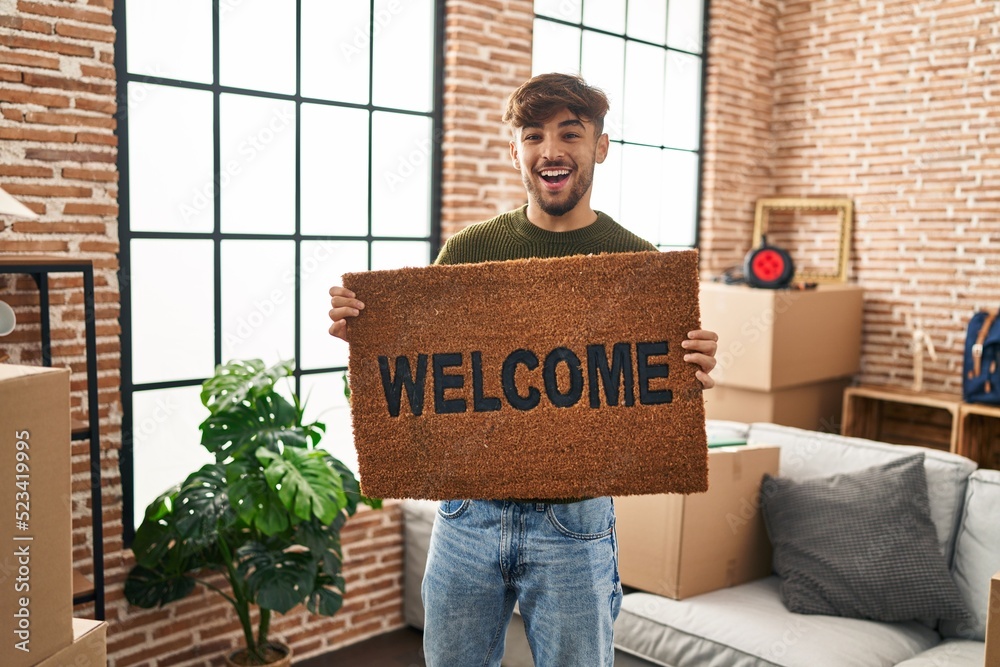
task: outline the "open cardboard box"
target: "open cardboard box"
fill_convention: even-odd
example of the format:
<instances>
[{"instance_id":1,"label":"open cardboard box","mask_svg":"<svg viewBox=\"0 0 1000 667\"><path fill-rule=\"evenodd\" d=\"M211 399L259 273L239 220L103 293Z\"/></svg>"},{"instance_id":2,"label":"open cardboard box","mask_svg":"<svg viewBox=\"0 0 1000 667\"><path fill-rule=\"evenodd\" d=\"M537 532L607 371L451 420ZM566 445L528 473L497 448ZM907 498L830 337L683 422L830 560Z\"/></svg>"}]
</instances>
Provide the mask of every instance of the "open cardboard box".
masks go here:
<instances>
[{"instance_id":1,"label":"open cardboard box","mask_svg":"<svg viewBox=\"0 0 1000 667\"><path fill-rule=\"evenodd\" d=\"M709 486L707 493L685 495L673 494L615 497L616 529L619 545L619 573L624 585L676 599L682 599L767 576L771 571L771 549L759 504L761 482L765 473L778 474L780 448L767 446L736 446L710 449L708 456Z\"/></svg>"},{"instance_id":2,"label":"open cardboard box","mask_svg":"<svg viewBox=\"0 0 1000 667\"><path fill-rule=\"evenodd\" d=\"M108 623L101 621L72 618L73 640L71 644L36 665L36 667L107 667L107 647L106 638Z\"/></svg>"},{"instance_id":3,"label":"open cardboard box","mask_svg":"<svg viewBox=\"0 0 1000 667\"><path fill-rule=\"evenodd\" d=\"M0 498L0 541L4 546L0 561L0 651L3 667L27 667L37 664L73 642L72 609L70 394L70 370L0 364L0 468L4 473Z\"/></svg>"}]
</instances>

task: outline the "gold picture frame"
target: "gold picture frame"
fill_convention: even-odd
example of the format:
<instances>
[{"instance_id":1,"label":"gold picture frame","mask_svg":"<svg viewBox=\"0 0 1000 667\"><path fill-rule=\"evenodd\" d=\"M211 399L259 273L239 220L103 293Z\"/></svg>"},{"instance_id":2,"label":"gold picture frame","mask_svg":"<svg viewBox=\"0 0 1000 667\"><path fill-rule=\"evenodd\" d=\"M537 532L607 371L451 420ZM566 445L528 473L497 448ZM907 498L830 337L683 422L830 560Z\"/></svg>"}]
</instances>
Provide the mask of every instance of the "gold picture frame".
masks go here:
<instances>
[{"instance_id":1,"label":"gold picture frame","mask_svg":"<svg viewBox=\"0 0 1000 667\"><path fill-rule=\"evenodd\" d=\"M763 198L757 200L756 205L752 247L759 248L763 236L768 233L770 215L772 211L784 211L831 212L837 216L838 236L835 266L828 271L801 270L797 267L793 278L795 282L842 283L847 281L848 266L853 216L853 201L845 198Z\"/></svg>"}]
</instances>

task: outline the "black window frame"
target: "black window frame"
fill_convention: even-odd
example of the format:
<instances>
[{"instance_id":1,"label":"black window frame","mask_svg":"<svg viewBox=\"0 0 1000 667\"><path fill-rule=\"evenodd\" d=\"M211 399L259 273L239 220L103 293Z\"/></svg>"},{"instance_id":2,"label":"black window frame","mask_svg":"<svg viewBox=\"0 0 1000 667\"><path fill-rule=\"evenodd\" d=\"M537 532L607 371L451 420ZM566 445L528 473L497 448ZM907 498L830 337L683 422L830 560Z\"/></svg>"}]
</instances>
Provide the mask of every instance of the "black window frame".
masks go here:
<instances>
[{"instance_id":1,"label":"black window frame","mask_svg":"<svg viewBox=\"0 0 1000 667\"><path fill-rule=\"evenodd\" d=\"M408 241L429 242L429 263L438 253L441 246L442 158L440 138L443 134L444 100L445 0L433 0L433 87L431 112L419 112L371 104L374 81L373 66L369 70L369 103L359 104L306 97L301 94L302 53L302 1L296 0L296 82L294 94L284 94L220 85L220 0L212 0L213 82L209 84L130 73L127 64L126 0L114 0L113 21L116 33L114 62L118 87L117 103L119 238L119 280L121 303L121 362L122 444L119 462L123 509L122 516L124 546L130 548L135 535L133 397L136 392L201 385L205 378L135 384L132 380L133 363L132 352L130 273L131 269L130 243L133 239L192 240L212 240L214 247L214 356L216 365L224 363L221 298L221 253L223 240L290 240L295 242L294 331L294 353L296 364L293 380L296 393L300 393L302 376L345 371L344 366L302 370L298 362L301 356L301 269L303 241L366 241L370 268L372 257L372 243L376 241ZM301 234L301 107L303 103L366 110L371 118L375 110L431 118L430 193L430 236L410 237L376 236L372 234L371 171L369 167L368 228L366 236ZM204 233L131 231L130 223L128 116L128 88L130 83L147 83L213 93L214 231ZM291 234L223 233L221 229L221 147L220 96L225 93L295 102L296 127L295 148L295 229ZM369 35L376 32L375 1L371 0ZM369 62L374 63L374 39L368 39ZM372 136L369 132L369 166L372 152Z\"/></svg>"},{"instance_id":2,"label":"black window frame","mask_svg":"<svg viewBox=\"0 0 1000 667\"><path fill-rule=\"evenodd\" d=\"M625 27L621 33L593 27L585 24L583 20L585 5L589 1L600 2L600 0L580 0L580 22L571 21L533 12L533 21L542 20L580 30L579 60L577 64L577 71L581 71L584 51L583 37L586 32L622 39L625 43L632 42L662 49L667 52L681 53L701 59L701 72L699 114L699 137L698 148L694 150L630 141L623 139L610 139L611 143L617 144L622 147L628 145L666 150L674 150L697 155L698 170L696 184L695 221L693 244L689 246L680 246L656 244L661 250L681 247L700 248L702 213L704 157L705 124L707 95L706 91L709 65L709 46L710 32L709 28L711 0L703 0L701 53L698 53L634 37L628 35L628 8L630 0L625 0ZM663 0L669 16L669 0ZM627 49L624 64L627 68Z\"/></svg>"}]
</instances>

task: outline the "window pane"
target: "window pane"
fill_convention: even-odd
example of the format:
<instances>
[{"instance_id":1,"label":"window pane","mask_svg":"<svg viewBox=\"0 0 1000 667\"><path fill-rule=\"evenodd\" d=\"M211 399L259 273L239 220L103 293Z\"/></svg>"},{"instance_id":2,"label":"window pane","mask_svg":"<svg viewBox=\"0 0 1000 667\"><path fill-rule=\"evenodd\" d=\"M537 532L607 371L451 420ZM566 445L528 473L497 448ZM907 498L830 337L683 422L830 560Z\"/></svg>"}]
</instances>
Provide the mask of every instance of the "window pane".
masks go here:
<instances>
[{"instance_id":1,"label":"window pane","mask_svg":"<svg viewBox=\"0 0 1000 667\"><path fill-rule=\"evenodd\" d=\"M210 414L200 401L200 386L196 386L134 392L133 397L132 424L133 430L134 479L133 483L134 513L133 520L136 527L142 521L146 507L171 486L181 482L191 473L215 459L200 443L199 424Z\"/></svg>"},{"instance_id":2,"label":"window pane","mask_svg":"<svg viewBox=\"0 0 1000 667\"><path fill-rule=\"evenodd\" d=\"M610 108L605 120L605 130L614 141L622 139L623 105L623 76L625 67L625 40L584 30L583 36L582 75L587 82L603 90L609 98Z\"/></svg>"},{"instance_id":3,"label":"window pane","mask_svg":"<svg viewBox=\"0 0 1000 667\"><path fill-rule=\"evenodd\" d=\"M580 72L580 48L581 30L538 18L534 19L532 50L532 75L553 72L576 74Z\"/></svg>"},{"instance_id":4,"label":"window pane","mask_svg":"<svg viewBox=\"0 0 1000 667\"><path fill-rule=\"evenodd\" d=\"M212 4L201 0L173 0L167 3L160 0L126 0L127 62L128 71L132 73L204 83L212 83L213 54L212 49ZM183 36L183 47L179 46L179 36Z\"/></svg>"},{"instance_id":5,"label":"window pane","mask_svg":"<svg viewBox=\"0 0 1000 667\"><path fill-rule=\"evenodd\" d=\"M663 0L629 0L628 5L627 28L627 34L632 37L657 44L665 44L667 12L667 2Z\"/></svg>"},{"instance_id":6,"label":"window pane","mask_svg":"<svg viewBox=\"0 0 1000 667\"><path fill-rule=\"evenodd\" d=\"M592 205L594 209L605 213L623 225L626 221L619 220L620 212L621 190L621 159L622 147L620 143L612 142L609 147L608 156L602 164L596 166L593 187Z\"/></svg>"},{"instance_id":7,"label":"window pane","mask_svg":"<svg viewBox=\"0 0 1000 667\"><path fill-rule=\"evenodd\" d=\"M222 242L221 257L221 289L222 355L224 363L234 359L262 359L268 366L281 360L294 358L294 241L258 241L228 240Z\"/></svg>"},{"instance_id":8,"label":"window pane","mask_svg":"<svg viewBox=\"0 0 1000 667\"><path fill-rule=\"evenodd\" d=\"M537 14L547 16L571 23L580 23L581 19L581 0L535 0L534 5L534 12ZM606 0L590 0L591 3L598 2L603 2Z\"/></svg>"},{"instance_id":9,"label":"window pane","mask_svg":"<svg viewBox=\"0 0 1000 667\"><path fill-rule=\"evenodd\" d=\"M695 53L701 53L704 9L702 0L670 0L667 36L667 42L669 46Z\"/></svg>"},{"instance_id":10,"label":"window pane","mask_svg":"<svg viewBox=\"0 0 1000 667\"><path fill-rule=\"evenodd\" d=\"M329 335L328 330L331 324L328 313L331 307L329 293L329 287L342 284L343 273L367 271L368 265L368 250L365 241L302 241L301 248L300 278L301 282L301 345L300 368L307 369L347 366L348 358L348 347L346 342Z\"/></svg>"},{"instance_id":11,"label":"window pane","mask_svg":"<svg viewBox=\"0 0 1000 667\"><path fill-rule=\"evenodd\" d=\"M675 52L667 52L667 68L665 88L667 103L665 110L664 142L666 146L692 150L697 150L700 143L701 60L699 57Z\"/></svg>"},{"instance_id":12,"label":"window pane","mask_svg":"<svg viewBox=\"0 0 1000 667\"><path fill-rule=\"evenodd\" d=\"M662 176L662 149L629 145L624 145L622 160L621 223L634 233L655 244L658 240L661 212L661 201L664 184Z\"/></svg>"},{"instance_id":13,"label":"window pane","mask_svg":"<svg viewBox=\"0 0 1000 667\"><path fill-rule=\"evenodd\" d=\"M387 270L408 267L419 267L428 265L430 260L429 254L431 245L427 242L374 241L372 245L372 270Z\"/></svg>"},{"instance_id":14,"label":"window pane","mask_svg":"<svg viewBox=\"0 0 1000 667\"><path fill-rule=\"evenodd\" d=\"M129 113L129 174L130 204L129 227L134 231L194 232L210 232L214 229L213 140L213 101L211 92L137 83L128 83Z\"/></svg>"},{"instance_id":15,"label":"window pane","mask_svg":"<svg viewBox=\"0 0 1000 667\"><path fill-rule=\"evenodd\" d=\"M223 232L270 234L294 232L295 197L295 102L223 93L220 97L221 121L221 172L220 177L221 203L221 228Z\"/></svg>"},{"instance_id":16,"label":"window pane","mask_svg":"<svg viewBox=\"0 0 1000 667\"><path fill-rule=\"evenodd\" d=\"M584 25L614 33L624 34L625 30L626 8L626 0L590 0L583 7L583 21Z\"/></svg>"},{"instance_id":17,"label":"window pane","mask_svg":"<svg viewBox=\"0 0 1000 667\"><path fill-rule=\"evenodd\" d=\"M209 377L214 370L214 300L213 243L207 240L151 240L137 239L131 241L131 271L126 283L131 291L131 314L133 369L133 384Z\"/></svg>"},{"instance_id":18,"label":"window pane","mask_svg":"<svg viewBox=\"0 0 1000 667\"><path fill-rule=\"evenodd\" d=\"M664 203L657 244L662 245L693 246L695 241L695 231L697 216L697 191L699 160L697 154L679 151L662 150L663 162L662 194Z\"/></svg>"},{"instance_id":19,"label":"window pane","mask_svg":"<svg viewBox=\"0 0 1000 667\"><path fill-rule=\"evenodd\" d=\"M369 99L370 29L370 0L340 0L335 3L328 0L301 0L302 18L301 22L302 40L301 76L302 96L365 104Z\"/></svg>"},{"instance_id":20,"label":"window pane","mask_svg":"<svg viewBox=\"0 0 1000 667\"><path fill-rule=\"evenodd\" d=\"M430 111L433 105L434 0L376 0L374 18L373 105L421 111Z\"/></svg>"},{"instance_id":21,"label":"window pane","mask_svg":"<svg viewBox=\"0 0 1000 667\"><path fill-rule=\"evenodd\" d=\"M220 3L220 79L222 85L258 90L291 94L295 92L296 34L295 7L293 3L275 3L268 0L242 0L238 3Z\"/></svg>"},{"instance_id":22,"label":"window pane","mask_svg":"<svg viewBox=\"0 0 1000 667\"><path fill-rule=\"evenodd\" d=\"M626 141L649 144L657 146L662 145L664 116L663 90L665 53L663 49L630 41L626 47L626 64L624 98L624 121L623 134Z\"/></svg>"},{"instance_id":23,"label":"window pane","mask_svg":"<svg viewBox=\"0 0 1000 667\"><path fill-rule=\"evenodd\" d=\"M368 229L368 123L369 115L366 110L309 104L302 104L301 109L301 182L300 205L302 233L313 235L349 235L366 236Z\"/></svg>"},{"instance_id":24,"label":"window pane","mask_svg":"<svg viewBox=\"0 0 1000 667\"><path fill-rule=\"evenodd\" d=\"M372 119L372 233L376 236L428 236L430 232L430 164L433 147L431 118L383 112L374 112Z\"/></svg>"},{"instance_id":25,"label":"window pane","mask_svg":"<svg viewBox=\"0 0 1000 667\"><path fill-rule=\"evenodd\" d=\"M343 463L356 474L358 470L356 452L353 441L353 433L349 405L344 393L343 373L339 372L331 373L305 375L301 377L301 397L304 403L304 414L303 418L305 422L319 421L327 425L326 434L319 445Z\"/></svg>"}]
</instances>

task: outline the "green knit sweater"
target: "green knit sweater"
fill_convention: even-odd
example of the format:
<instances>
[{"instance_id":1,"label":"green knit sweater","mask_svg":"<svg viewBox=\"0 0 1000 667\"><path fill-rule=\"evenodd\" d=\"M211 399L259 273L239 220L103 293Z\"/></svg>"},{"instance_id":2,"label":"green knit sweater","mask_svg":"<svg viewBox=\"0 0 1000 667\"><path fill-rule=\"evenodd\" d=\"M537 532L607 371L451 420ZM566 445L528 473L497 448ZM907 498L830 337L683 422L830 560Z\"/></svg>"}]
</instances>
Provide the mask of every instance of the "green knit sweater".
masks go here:
<instances>
[{"instance_id":1,"label":"green knit sweater","mask_svg":"<svg viewBox=\"0 0 1000 667\"><path fill-rule=\"evenodd\" d=\"M598 211L596 222L585 227L565 232L552 232L535 226L526 217L527 204L519 208L465 228L448 240L436 260L435 264L452 264L532 258L545 258L604 253L658 250L655 246L624 228L607 215Z\"/></svg>"}]
</instances>

